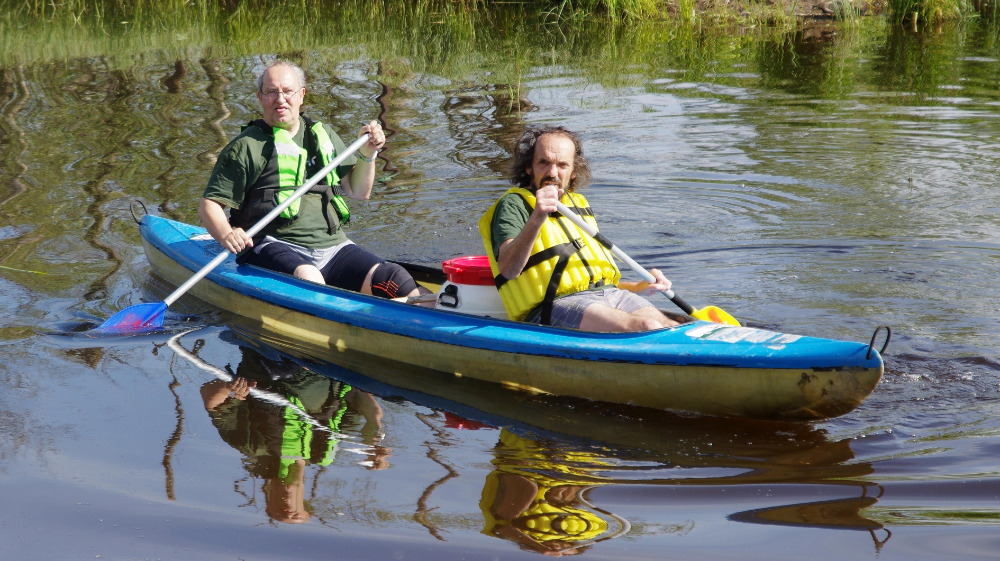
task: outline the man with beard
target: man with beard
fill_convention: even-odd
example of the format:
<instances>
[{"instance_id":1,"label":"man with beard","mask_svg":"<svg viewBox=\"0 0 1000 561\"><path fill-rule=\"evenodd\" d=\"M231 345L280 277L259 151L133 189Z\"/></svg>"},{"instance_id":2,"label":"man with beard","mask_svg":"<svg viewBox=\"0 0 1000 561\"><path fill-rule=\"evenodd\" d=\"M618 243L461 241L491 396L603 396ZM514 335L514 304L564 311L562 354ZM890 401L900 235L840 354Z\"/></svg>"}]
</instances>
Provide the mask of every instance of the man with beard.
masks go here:
<instances>
[{"instance_id":1,"label":"man with beard","mask_svg":"<svg viewBox=\"0 0 1000 561\"><path fill-rule=\"evenodd\" d=\"M621 274L610 251L568 219L557 213L557 202L561 202L596 228L596 221L587 200L575 191L586 185L591 176L578 136L561 126L526 131L515 146L511 180L514 185L480 219L479 228L497 285L509 317L515 320L599 332L626 332L658 329L678 324L638 294L646 295L670 289L671 284L658 269L650 269L656 283L621 282Z\"/></svg>"}]
</instances>

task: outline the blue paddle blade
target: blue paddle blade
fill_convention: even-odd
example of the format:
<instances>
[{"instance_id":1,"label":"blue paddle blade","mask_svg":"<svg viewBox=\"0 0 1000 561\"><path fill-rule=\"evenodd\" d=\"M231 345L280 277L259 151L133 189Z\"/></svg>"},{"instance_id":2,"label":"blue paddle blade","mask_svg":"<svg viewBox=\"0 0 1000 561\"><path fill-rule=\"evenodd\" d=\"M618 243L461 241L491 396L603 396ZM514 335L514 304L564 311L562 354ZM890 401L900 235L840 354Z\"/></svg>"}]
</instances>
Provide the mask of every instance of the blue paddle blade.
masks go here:
<instances>
[{"instance_id":1,"label":"blue paddle blade","mask_svg":"<svg viewBox=\"0 0 1000 561\"><path fill-rule=\"evenodd\" d=\"M157 303L145 303L131 306L118 312L98 327L97 331L120 333L155 330L162 328L165 312L168 306L163 302Z\"/></svg>"}]
</instances>

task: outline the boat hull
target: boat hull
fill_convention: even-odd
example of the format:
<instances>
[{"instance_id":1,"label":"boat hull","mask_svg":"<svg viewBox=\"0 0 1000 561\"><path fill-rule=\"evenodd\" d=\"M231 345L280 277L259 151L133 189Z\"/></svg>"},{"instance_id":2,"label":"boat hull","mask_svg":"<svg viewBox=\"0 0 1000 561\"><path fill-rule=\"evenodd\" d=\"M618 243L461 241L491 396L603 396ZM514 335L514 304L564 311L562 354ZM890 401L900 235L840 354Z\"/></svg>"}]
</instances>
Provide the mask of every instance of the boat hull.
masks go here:
<instances>
[{"instance_id":1,"label":"boat hull","mask_svg":"<svg viewBox=\"0 0 1000 561\"><path fill-rule=\"evenodd\" d=\"M235 315L242 328L286 349L307 357L362 370L367 357L536 392L700 414L776 419L821 419L841 415L855 409L875 388L884 370L878 351L865 344L807 337L696 321L664 331L629 334L602 334L551 328L410 305L311 283L255 267L238 265L230 258L191 289L191 295ZM141 221L143 244L153 272L171 284L181 284L223 250L200 228L147 214Z\"/></svg>"}]
</instances>

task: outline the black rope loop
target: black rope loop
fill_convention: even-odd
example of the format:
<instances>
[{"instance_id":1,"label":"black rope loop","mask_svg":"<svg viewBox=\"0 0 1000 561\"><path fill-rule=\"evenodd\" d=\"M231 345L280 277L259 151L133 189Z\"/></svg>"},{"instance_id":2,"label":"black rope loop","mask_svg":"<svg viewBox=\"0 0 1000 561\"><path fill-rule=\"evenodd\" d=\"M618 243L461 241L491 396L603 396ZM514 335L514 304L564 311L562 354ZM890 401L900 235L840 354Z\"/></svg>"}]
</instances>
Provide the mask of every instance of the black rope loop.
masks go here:
<instances>
[{"instance_id":1,"label":"black rope loop","mask_svg":"<svg viewBox=\"0 0 1000 561\"><path fill-rule=\"evenodd\" d=\"M136 199L131 202L130 207L130 211L135 222L138 224L140 223L142 216L148 214L147 210L143 202L138 199ZM136 209L136 204L141 208L142 212L141 216L137 216Z\"/></svg>"},{"instance_id":2,"label":"black rope loop","mask_svg":"<svg viewBox=\"0 0 1000 561\"><path fill-rule=\"evenodd\" d=\"M878 353L882 355L888 346L891 338L891 328L886 325L876 327L871 339L868 351L866 355L866 359L870 359L875 342L879 332L884 329L886 333L885 341Z\"/></svg>"}]
</instances>

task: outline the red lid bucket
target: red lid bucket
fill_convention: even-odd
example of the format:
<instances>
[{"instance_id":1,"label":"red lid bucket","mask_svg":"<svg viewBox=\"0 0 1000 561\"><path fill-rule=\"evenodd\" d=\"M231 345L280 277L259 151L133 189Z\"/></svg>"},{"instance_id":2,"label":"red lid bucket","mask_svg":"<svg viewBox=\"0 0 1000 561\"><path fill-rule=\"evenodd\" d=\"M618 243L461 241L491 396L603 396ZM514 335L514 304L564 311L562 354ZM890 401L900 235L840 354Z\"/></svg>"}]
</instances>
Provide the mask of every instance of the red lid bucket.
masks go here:
<instances>
[{"instance_id":1,"label":"red lid bucket","mask_svg":"<svg viewBox=\"0 0 1000 561\"><path fill-rule=\"evenodd\" d=\"M455 284L494 286L494 279L487 256L464 256L447 260L442 263L442 268L449 281Z\"/></svg>"}]
</instances>

